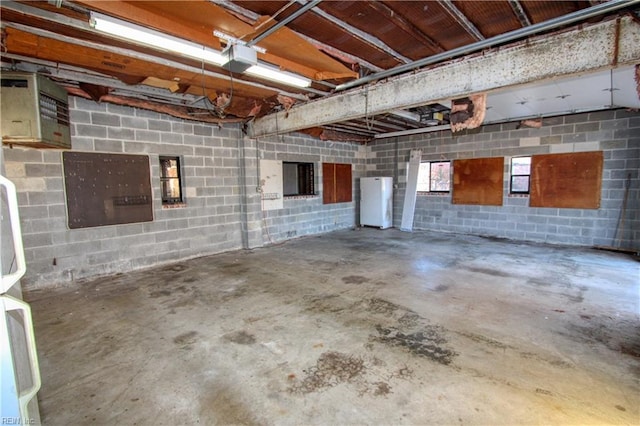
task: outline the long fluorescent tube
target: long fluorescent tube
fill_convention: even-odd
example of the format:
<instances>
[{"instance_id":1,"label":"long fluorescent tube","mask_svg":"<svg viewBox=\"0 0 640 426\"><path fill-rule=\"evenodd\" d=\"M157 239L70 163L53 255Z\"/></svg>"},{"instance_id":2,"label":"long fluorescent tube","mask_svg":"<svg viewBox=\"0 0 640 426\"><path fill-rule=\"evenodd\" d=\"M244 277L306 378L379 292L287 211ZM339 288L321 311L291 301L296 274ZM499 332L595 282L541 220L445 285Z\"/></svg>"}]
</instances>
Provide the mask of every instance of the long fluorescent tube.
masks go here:
<instances>
[{"instance_id":1,"label":"long fluorescent tube","mask_svg":"<svg viewBox=\"0 0 640 426\"><path fill-rule=\"evenodd\" d=\"M261 65L255 65L247 69L245 73L289 85L303 88L311 86L311 80L307 78L287 72L279 70L275 68L260 64Z\"/></svg>"},{"instance_id":2,"label":"long fluorescent tube","mask_svg":"<svg viewBox=\"0 0 640 426\"><path fill-rule=\"evenodd\" d=\"M124 39L174 53L187 56L208 62L217 65L222 65L225 61L220 52L198 44L164 34L160 32L142 27L104 15L92 12L91 15L91 24L94 29Z\"/></svg>"},{"instance_id":3,"label":"long fluorescent tube","mask_svg":"<svg viewBox=\"0 0 640 426\"><path fill-rule=\"evenodd\" d=\"M91 12L91 24L94 29L122 39L153 47L162 50L198 59L220 66L224 65L229 60L218 51L195 43L161 33L161 32L149 29L98 13ZM311 86L311 80L302 76L280 70L274 67L259 64L250 67L245 72L254 76L282 83L287 85L304 88Z\"/></svg>"}]
</instances>

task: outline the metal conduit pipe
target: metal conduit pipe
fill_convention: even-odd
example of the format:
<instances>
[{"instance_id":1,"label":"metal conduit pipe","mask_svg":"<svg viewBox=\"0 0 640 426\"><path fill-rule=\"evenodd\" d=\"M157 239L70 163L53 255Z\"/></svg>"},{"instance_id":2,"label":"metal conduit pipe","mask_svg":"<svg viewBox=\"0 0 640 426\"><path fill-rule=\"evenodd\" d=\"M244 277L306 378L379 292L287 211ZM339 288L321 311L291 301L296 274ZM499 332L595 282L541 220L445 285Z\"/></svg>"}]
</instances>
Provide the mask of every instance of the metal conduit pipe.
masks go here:
<instances>
[{"instance_id":1,"label":"metal conduit pipe","mask_svg":"<svg viewBox=\"0 0 640 426\"><path fill-rule=\"evenodd\" d=\"M260 41L295 19L306 12L319 4L323 0L315 0L309 3L308 3L286 18L276 24L251 40L247 42L247 46L252 46L256 44Z\"/></svg>"},{"instance_id":2,"label":"metal conduit pipe","mask_svg":"<svg viewBox=\"0 0 640 426\"><path fill-rule=\"evenodd\" d=\"M448 51L444 52L406 64L402 65L349 82L337 86L335 90L340 91L359 86L377 80L399 74L448 59L467 54L503 43L513 41L517 39L562 26L634 5L640 3L640 0L612 0L612 1L600 4L523 28L515 30Z\"/></svg>"}]
</instances>

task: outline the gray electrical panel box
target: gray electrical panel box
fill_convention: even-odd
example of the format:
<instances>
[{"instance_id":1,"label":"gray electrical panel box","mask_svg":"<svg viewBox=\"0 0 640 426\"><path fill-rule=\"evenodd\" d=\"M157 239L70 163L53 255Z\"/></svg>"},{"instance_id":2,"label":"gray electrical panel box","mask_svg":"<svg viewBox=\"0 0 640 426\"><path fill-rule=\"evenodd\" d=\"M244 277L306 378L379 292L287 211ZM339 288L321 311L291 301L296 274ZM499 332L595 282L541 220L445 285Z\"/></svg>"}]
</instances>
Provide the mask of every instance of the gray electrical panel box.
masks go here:
<instances>
[{"instance_id":1,"label":"gray electrical panel box","mask_svg":"<svg viewBox=\"0 0 640 426\"><path fill-rule=\"evenodd\" d=\"M0 75L1 84L0 91L1 116L0 127L0 134L3 144L27 146L37 148L49 148L70 149L71 145L68 100L68 96L66 90L42 75L32 73L13 71L3 71Z\"/></svg>"},{"instance_id":2,"label":"gray electrical panel box","mask_svg":"<svg viewBox=\"0 0 640 426\"><path fill-rule=\"evenodd\" d=\"M223 50L222 54L225 59L225 63L221 66L226 69L234 73L243 73L252 66L257 65L257 52L251 47L238 44L231 44Z\"/></svg>"}]
</instances>

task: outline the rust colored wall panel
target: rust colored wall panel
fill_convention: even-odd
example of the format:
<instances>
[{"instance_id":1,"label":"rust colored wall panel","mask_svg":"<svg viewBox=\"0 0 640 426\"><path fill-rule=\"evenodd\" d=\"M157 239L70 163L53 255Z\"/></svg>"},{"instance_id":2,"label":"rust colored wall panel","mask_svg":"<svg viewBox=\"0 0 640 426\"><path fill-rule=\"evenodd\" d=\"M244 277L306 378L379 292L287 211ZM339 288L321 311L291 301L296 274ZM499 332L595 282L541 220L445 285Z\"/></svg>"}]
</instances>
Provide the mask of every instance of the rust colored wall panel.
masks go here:
<instances>
[{"instance_id":1,"label":"rust colored wall panel","mask_svg":"<svg viewBox=\"0 0 640 426\"><path fill-rule=\"evenodd\" d=\"M538 155L532 156L530 206L535 207L598 209L600 206L603 164L603 155L602 151L573 153Z\"/></svg>"},{"instance_id":2,"label":"rust colored wall panel","mask_svg":"<svg viewBox=\"0 0 640 426\"><path fill-rule=\"evenodd\" d=\"M333 163L322 163L323 195L323 204L327 204L334 203L335 197L335 168Z\"/></svg>"},{"instance_id":3,"label":"rust colored wall panel","mask_svg":"<svg viewBox=\"0 0 640 426\"><path fill-rule=\"evenodd\" d=\"M336 202L352 202L352 169L351 164L335 164L335 182Z\"/></svg>"},{"instance_id":4,"label":"rust colored wall panel","mask_svg":"<svg viewBox=\"0 0 640 426\"><path fill-rule=\"evenodd\" d=\"M152 196L150 178L149 157L145 155L110 154L64 151L63 156L64 176L69 228L73 229L109 225L153 221Z\"/></svg>"},{"instance_id":5,"label":"rust colored wall panel","mask_svg":"<svg viewBox=\"0 0 640 426\"><path fill-rule=\"evenodd\" d=\"M490 205L501 206L503 202L504 168L504 157L495 157L493 158L486 158L454 160L453 165L453 189L452 204Z\"/></svg>"},{"instance_id":6,"label":"rust colored wall panel","mask_svg":"<svg viewBox=\"0 0 640 426\"><path fill-rule=\"evenodd\" d=\"M351 164L323 163L323 204L339 203L352 201L352 168Z\"/></svg>"}]
</instances>

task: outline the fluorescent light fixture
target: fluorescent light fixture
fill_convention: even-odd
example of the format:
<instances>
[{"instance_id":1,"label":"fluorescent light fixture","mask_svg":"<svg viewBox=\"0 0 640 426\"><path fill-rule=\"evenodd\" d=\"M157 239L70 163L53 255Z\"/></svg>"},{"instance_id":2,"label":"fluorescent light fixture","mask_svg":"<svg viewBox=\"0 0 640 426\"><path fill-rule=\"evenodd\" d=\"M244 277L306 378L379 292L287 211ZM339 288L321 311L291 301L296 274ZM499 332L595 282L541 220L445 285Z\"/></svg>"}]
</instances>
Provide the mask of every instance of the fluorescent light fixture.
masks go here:
<instances>
[{"instance_id":1,"label":"fluorescent light fixture","mask_svg":"<svg viewBox=\"0 0 640 426\"><path fill-rule=\"evenodd\" d=\"M118 38L170 52L204 61L219 66L223 66L230 60L218 51L205 46L172 36L99 13L91 12L91 25L95 30L109 34ZM262 64L258 64L249 67L245 72L254 76L278 82L287 85L304 88L311 86L311 80L302 76L280 70L274 67Z\"/></svg>"},{"instance_id":2,"label":"fluorescent light fixture","mask_svg":"<svg viewBox=\"0 0 640 426\"><path fill-rule=\"evenodd\" d=\"M92 12L91 15L91 24L94 29L117 37L166 51L202 60L217 65L223 64L225 60L221 54L216 50L153 30L142 27L104 15Z\"/></svg>"},{"instance_id":3,"label":"fluorescent light fixture","mask_svg":"<svg viewBox=\"0 0 640 426\"><path fill-rule=\"evenodd\" d=\"M291 73L279 70L279 69L260 64L251 67L246 70L245 73L289 85L303 88L311 86L311 80L307 78Z\"/></svg>"}]
</instances>

